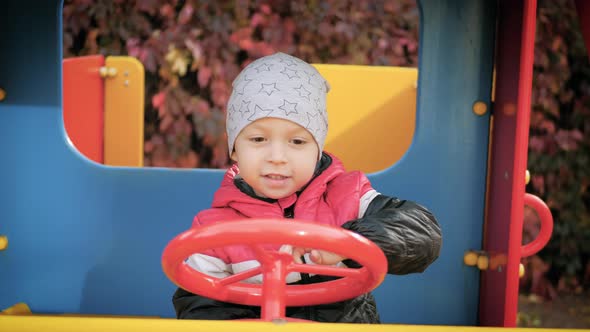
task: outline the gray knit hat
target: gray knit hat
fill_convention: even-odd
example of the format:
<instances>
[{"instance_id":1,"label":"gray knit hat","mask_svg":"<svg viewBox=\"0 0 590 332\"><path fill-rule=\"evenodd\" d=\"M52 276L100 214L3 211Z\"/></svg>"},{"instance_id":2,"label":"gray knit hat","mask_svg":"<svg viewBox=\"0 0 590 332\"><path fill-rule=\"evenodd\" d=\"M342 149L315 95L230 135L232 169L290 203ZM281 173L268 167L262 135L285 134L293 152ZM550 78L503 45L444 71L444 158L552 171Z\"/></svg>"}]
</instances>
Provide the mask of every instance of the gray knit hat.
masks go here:
<instances>
[{"instance_id":1,"label":"gray knit hat","mask_svg":"<svg viewBox=\"0 0 590 332\"><path fill-rule=\"evenodd\" d=\"M289 120L307 129L313 136L319 148L320 156L323 149L328 127L326 107L326 95L330 88L328 83L314 67L300 59L283 53L277 53L260 58L246 66L234 81L232 93L228 100L226 126L230 156L233 150L235 139L244 127L260 118L271 117Z\"/></svg>"}]
</instances>

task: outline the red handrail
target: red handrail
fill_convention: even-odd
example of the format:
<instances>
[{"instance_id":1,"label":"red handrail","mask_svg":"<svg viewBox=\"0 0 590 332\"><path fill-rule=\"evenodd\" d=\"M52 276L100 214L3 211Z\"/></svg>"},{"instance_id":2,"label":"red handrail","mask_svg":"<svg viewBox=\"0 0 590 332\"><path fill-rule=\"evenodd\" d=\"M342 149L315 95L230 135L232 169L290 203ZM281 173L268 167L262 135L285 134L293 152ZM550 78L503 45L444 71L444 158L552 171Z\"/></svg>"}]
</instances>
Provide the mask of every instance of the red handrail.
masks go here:
<instances>
[{"instance_id":1,"label":"red handrail","mask_svg":"<svg viewBox=\"0 0 590 332\"><path fill-rule=\"evenodd\" d=\"M553 229L553 218L550 210L546 204L538 197L531 194L525 193L524 200L524 204L534 209L538 214L541 224L540 231L537 237L529 243L521 246L521 257L527 257L533 255L542 249L548 242L551 236Z\"/></svg>"}]
</instances>

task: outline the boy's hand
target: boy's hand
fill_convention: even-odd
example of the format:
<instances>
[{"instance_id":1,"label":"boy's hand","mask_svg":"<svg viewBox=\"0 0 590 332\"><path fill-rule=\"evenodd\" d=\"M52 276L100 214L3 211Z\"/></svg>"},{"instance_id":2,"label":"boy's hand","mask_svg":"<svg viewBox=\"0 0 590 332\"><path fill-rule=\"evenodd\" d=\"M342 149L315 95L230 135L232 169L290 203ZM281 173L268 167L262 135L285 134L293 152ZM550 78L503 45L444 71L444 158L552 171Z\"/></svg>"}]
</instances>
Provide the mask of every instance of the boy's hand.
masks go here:
<instances>
[{"instance_id":1,"label":"boy's hand","mask_svg":"<svg viewBox=\"0 0 590 332\"><path fill-rule=\"evenodd\" d=\"M334 253L322 250L312 249L308 248L294 247L292 253L295 263L303 264L302 257L305 253L309 253L311 259L313 263L320 265L334 265L342 261L346 258Z\"/></svg>"}]
</instances>

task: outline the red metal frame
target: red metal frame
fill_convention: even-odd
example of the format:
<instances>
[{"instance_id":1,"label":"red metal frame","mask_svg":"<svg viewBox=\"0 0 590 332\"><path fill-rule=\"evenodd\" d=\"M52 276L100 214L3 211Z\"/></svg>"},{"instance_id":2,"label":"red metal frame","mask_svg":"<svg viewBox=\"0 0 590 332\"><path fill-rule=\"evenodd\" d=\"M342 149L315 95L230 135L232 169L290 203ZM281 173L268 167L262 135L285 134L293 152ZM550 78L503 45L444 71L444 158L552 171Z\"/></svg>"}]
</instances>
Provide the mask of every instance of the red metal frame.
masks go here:
<instances>
[{"instance_id":1,"label":"red metal frame","mask_svg":"<svg viewBox=\"0 0 590 332\"><path fill-rule=\"evenodd\" d=\"M486 222L484 236L484 250L490 254L490 268L482 273L479 314L480 325L516 327L516 318L518 298L519 267L521 256L521 249L526 171L532 83L536 14L536 0L515 1L509 0L501 0L498 9L496 68L496 91L491 142L489 190ZM518 79L514 78L514 73L518 73Z\"/></svg>"},{"instance_id":2,"label":"red metal frame","mask_svg":"<svg viewBox=\"0 0 590 332\"><path fill-rule=\"evenodd\" d=\"M301 306L331 303L349 299L373 290L383 281L387 272L387 263L384 253L374 243L359 235L341 228L295 220L289 221L269 219L246 219L239 221L228 221L191 229L177 236L168 244L163 253L162 266L166 276L178 286L191 292L222 301L248 305L261 306L261 320L287 319L285 315L285 306ZM261 266L223 278L216 278L194 270L184 262L190 255L214 248L219 248L234 245L244 245L251 248ZM277 251L273 248L283 244L289 244L307 248L314 248L332 251L360 263L363 267L359 269L351 269L319 265L295 264L291 254ZM286 276L292 272L299 272L342 277L336 280L316 284L289 286L285 284ZM263 275L264 285L241 283L240 281L259 274Z\"/></svg>"}]
</instances>

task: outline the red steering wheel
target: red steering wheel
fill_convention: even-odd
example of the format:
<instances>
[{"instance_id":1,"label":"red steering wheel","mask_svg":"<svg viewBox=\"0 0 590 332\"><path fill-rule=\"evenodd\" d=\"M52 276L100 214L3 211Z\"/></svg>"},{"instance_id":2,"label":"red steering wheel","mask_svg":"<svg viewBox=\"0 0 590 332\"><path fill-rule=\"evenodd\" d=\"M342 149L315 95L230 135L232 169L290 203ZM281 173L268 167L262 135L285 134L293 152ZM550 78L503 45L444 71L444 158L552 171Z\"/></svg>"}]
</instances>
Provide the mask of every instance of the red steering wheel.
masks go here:
<instances>
[{"instance_id":1,"label":"red steering wheel","mask_svg":"<svg viewBox=\"0 0 590 332\"><path fill-rule=\"evenodd\" d=\"M246 219L239 221L228 221L191 229L180 234L169 243L163 252L162 261L163 270L167 277L179 287L196 294L222 301L255 306L261 306L261 320L285 319L285 306L304 306L336 302L352 298L372 290L382 282L387 272L387 262L384 254L374 243L359 235L341 228L296 220L260 219ZM216 278L197 271L183 262L190 256L208 249L219 248L233 245L246 245L253 249L260 266L223 278ZM282 245L289 244L296 246L330 251L351 259L363 266L359 269L295 263L291 254L265 249L262 244ZM297 272L342 277L333 281L304 285L285 285L286 275L291 272ZM259 274L263 275L263 285L239 282Z\"/></svg>"}]
</instances>

